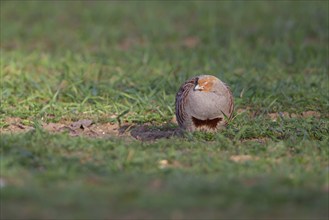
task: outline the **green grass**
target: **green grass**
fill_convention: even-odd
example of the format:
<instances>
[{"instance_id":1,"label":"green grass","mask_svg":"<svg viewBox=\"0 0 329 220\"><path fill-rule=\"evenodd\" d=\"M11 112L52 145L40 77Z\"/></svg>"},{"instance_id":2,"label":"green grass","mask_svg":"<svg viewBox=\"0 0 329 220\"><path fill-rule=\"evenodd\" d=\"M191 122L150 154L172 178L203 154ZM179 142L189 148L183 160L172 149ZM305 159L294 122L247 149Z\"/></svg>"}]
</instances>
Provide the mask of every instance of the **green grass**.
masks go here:
<instances>
[{"instance_id":1,"label":"green grass","mask_svg":"<svg viewBox=\"0 0 329 220\"><path fill-rule=\"evenodd\" d=\"M260 1L184 2L35 2L1 1L0 75L1 79L0 129L7 129L9 117L20 117L26 125L34 126L36 130L21 134L1 133L0 161L1 169L1 219L138 219L142 218L177 219L187 218L192 219L282 218L309 219L327 218L328 214L329 121L328 40L329 13L327 1L294 1L264 2ZM172 129L178 126L169 123L174 115L174 98L180 84L190 77L204 73L216 75L231 87L235 100L235 115L226 130L217 134L197 133L146 142L127 137L90 138L48 133L39 128L42 122L74 121L84 118L92 119L96 124L119 121L129 124L151 124L156 129ZM317 116L310 117L279 117L276 121L270 120L269 113L286 112L299 115L307 111L315 111ZM247 155L248 160L236 162L233 157ZM169 163L163 167L160 163L165 160ZM247 108L248 112L237 112Z\"/></svg>"}]
</instances>

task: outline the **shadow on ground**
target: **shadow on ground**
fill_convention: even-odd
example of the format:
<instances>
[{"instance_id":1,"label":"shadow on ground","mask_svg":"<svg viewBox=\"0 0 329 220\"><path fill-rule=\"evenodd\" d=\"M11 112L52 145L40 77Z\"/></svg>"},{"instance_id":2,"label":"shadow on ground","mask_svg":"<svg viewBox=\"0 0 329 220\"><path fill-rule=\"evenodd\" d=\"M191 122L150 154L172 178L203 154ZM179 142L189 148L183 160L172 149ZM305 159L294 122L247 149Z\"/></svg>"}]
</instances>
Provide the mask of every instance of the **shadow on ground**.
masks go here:
<instances>
[{"instance_id":1,"label":"shadow on ground","mask_svg":"<svg viewBox=\"0 0 329 220\"><path fill-rule=\"evenodd\" d=\"M123 135L128 133L131 136L138 140L145 141L150 141L158 139L166 138L167 139L174 136L179 136L183 135L179 128L169 125L165 124L167 125L160 126L150 125L125 125L120 127L119 132L119 133Z\"/></svg>"}]
</instances>

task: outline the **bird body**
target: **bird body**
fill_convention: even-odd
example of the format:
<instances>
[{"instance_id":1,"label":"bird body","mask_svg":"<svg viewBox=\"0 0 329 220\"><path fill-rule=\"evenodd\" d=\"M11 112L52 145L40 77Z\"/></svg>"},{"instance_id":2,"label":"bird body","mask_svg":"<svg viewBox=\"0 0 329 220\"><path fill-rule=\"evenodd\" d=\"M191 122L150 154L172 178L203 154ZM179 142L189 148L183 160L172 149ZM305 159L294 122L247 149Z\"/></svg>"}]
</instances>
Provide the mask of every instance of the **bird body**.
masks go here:
<instances>
[{"instance_id":1,"label":"bird body","mask_svg":"<svg viewBox=\"0 0 329 220\"><path fill-rule=\"evenodd\" d=\"M200 130L211 131L216 131L222 128L227 124L227 120L232 117L233 109L233 97L231 91L224 83L214 76L208 75L200 75L187 80L180 88L176 95L176 120L181 128L190 131Z\"/></svg>"}]
</instances>

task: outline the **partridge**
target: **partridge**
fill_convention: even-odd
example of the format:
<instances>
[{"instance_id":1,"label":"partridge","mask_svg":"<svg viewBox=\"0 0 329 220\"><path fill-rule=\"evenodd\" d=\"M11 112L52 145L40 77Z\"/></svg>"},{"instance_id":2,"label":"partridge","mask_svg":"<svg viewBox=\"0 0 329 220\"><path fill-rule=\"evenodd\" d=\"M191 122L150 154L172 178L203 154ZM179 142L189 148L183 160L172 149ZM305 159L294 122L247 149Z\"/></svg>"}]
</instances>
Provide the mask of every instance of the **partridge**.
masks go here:
<instances>
[{"instance_id":1,"label":"partridge","mask_svg":"<svg viewBox=\"0 0 329 220\"><path fill-rule=\"evenodd\" d=\"M210 75L200 75L192 78L183 83L176 95L175 105L176 107L176 120L181 128L188 131L209 131L214 132L225 127L228 121L232 116L234 105L232 94L228 86L227 86L220 80L214 76Z\"/></svg>"}]
</instances>

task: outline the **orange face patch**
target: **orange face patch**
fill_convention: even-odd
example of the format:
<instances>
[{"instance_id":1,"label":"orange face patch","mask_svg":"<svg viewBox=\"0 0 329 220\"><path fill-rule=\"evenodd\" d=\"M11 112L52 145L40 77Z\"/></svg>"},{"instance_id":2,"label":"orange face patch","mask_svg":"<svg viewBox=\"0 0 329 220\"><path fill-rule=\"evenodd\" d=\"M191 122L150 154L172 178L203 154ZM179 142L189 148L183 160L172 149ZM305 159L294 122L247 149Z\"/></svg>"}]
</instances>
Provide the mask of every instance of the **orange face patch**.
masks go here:
<instances>
[{"instance_id":1,"label":"orange face patch","mask_svg":"<svg viewBox=\"0 0 329 220\"><path fill-rule=\"evenodd\" d=\"M210 92L213 86L214 82L217 79L214 77L205 77L207 78L203 78L198 80L198 84L200 88L200 91L209 92Z\"/></svg>"}]
</instances>

